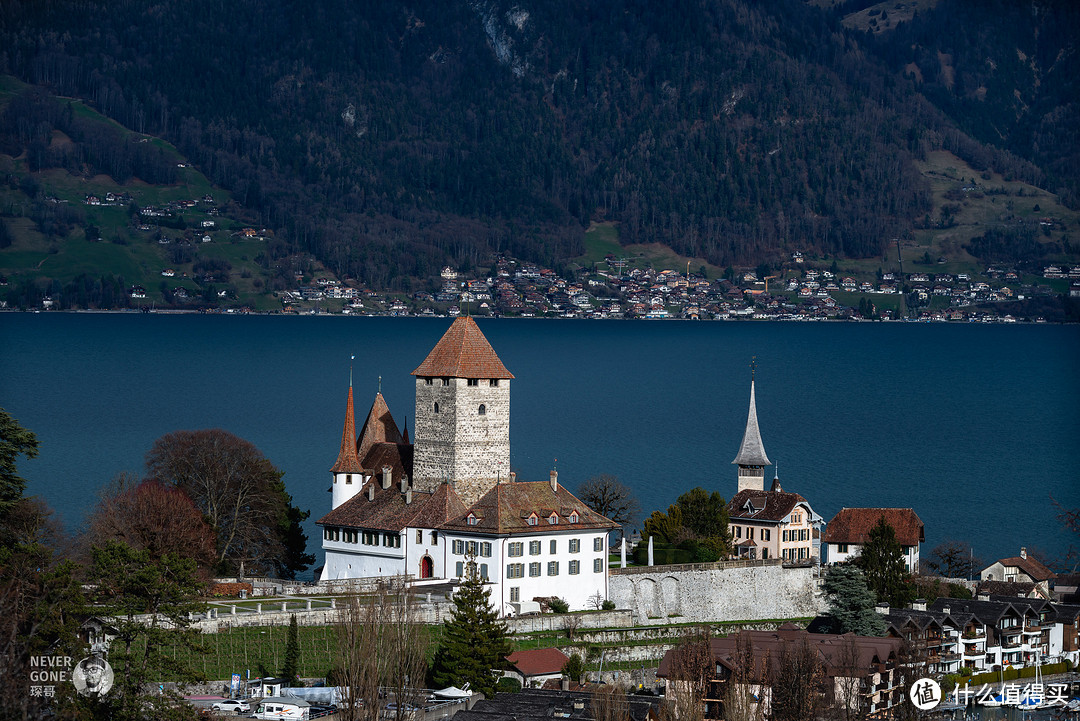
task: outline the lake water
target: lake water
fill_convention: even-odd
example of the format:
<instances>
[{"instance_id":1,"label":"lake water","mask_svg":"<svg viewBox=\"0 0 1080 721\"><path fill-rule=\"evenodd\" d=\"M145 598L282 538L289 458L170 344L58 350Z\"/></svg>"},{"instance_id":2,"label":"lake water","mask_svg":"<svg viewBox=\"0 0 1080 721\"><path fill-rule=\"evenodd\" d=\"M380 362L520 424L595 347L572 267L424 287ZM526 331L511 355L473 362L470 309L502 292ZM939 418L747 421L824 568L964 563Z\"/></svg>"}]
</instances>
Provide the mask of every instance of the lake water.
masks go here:
<instances>
[{"instance_id":1,"label":"lake water","mask_svg":"<svg viewBox=\"0 0 1080 721\"><path fill-rule=\"evenodd\" d=\"M912 506L926 524L925 554L943 539L967 539L984 561L1016 554L1022 545L1060 556L1073 541L1059 526L1051 496L1068 507L1080 506L1080 329L1075 326L828 323L574 321L570 320L479 320L480 326L516 379L512 382L511 460L521 479L545 479L556 458L561 481L573 488L594 474L612 473L637 491L645 513L668 506L680 493L699 485L730 498L736 488L735 456L746 420L751 360L756 355L758 416L764 444L785 489L800 492L827 521L843 506ZM297 505L313 512L307 529L312 549L320 543L313 521L329 510L329 470L338 451L352 354L358 417L363 418L380 383L395 419L413 428L413 371L449 326L448 319L97 314L1 313L0 323L0 405L40 438L40 458L19 463L31 493L43 496L73 529L81 524L100 487L121 471L141 472L144 455L157 437L174 430L222 427L256 444L281 470Z\"/></svg>"}]
</instances>

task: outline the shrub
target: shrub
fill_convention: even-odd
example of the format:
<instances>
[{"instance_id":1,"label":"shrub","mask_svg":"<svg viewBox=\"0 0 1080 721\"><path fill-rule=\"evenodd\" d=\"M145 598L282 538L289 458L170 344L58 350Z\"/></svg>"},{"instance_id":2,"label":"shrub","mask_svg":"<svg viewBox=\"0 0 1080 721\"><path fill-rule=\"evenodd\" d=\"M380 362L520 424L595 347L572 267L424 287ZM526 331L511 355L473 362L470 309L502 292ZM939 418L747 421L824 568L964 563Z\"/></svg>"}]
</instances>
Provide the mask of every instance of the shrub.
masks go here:
<instances>
[{"instance_id":1,"label":"shrub","mask_svg":"<svg viewBox=\"0 0 1080 721\"><path fill-rule=\"evenodd\" d=\"M558 597L552 597L549 602L551 609L554 613L567 613L569 610L569 606L568 602Z\"/></svg>"},{"instance_id":2,"label":"shrub","mask_svg":"<svg viewBox=\"0 0 1080 721\"><path fill-rule=\"evenodd\" d=\"M602 610L615 610L616 606L615 602L611 600L604 600L602 604Z\"/></svg>"},{"instance_id":3,"label":"shrub","mask_svg":"<svg viewBox=\"0 0 1080 721\"><path fill-rule=\"evenodd\" d=\"M576 681L584 674L585 670L584 661L578 653L573 653L565 663L562 669L562 673L572 681Z\"/></svg>"},{"instance_id":4,"label":"shrub","mask_svg":"<svg viewBox=\"0 0 1080 721\"><path fill-rule=\"evenodd\" d=\"M498 694L498 692L507 693L519 693L522 688L521 682L514 677L504 676L497 681L495 689Z\"/></svg>"}]
</instances>

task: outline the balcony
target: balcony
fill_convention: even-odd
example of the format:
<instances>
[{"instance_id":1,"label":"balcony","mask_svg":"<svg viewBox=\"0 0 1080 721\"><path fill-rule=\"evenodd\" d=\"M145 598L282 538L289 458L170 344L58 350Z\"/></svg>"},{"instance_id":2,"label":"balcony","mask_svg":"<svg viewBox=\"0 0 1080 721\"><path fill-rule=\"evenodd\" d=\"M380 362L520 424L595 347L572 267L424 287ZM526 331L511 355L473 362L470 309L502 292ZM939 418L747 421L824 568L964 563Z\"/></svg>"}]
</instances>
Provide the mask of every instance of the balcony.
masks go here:
<instances>
[{"instance_id":1,"label":"balcony","mask_svg":"<svg viewBox=\"0 0 1080 721\"><path fill-rule=\"evenodd\" d=\"M1037 635L1041 633L1045 628L1039 623L1029 623L1024 626L1023 633L1026 635Z\"/></svg>"},{"instance_id":2,"label":"balcony","mask_svg":"<svg viewBox=\"0 0 1080 721\"><path fill-rule=\"evenodd\" d=\"M979 630L966 630L962 635L962 639L967 640L980 639L985 638L986 634L985 629Z\"/></svg>"}]
</instances>

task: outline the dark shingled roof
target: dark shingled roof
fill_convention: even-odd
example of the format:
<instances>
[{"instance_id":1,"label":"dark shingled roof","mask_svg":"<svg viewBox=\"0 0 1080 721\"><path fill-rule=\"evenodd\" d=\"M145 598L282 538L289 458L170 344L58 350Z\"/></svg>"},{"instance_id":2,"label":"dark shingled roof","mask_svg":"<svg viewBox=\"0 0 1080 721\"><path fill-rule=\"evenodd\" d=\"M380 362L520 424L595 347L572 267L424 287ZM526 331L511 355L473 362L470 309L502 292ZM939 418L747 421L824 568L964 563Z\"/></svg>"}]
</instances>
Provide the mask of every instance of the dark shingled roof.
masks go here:
<instances>
[{"instance_id":1,"label":"dark shingled roof","mask_svg":"<svg viewBox=\"0 0 1080 721\"><path fill-rule=\"evenodd\" d=\"M471 316L463 316L456 319L419 367L413 371L411 375L429 377L442 376L464 378L514 379L514 377L506 368Z\"/></svg>"},{"instance_id":2,"label":"dark shingled roof","mask_svg":"<svg viewBox=\"0 0 1080 721\"><path fill-rule=\"evenodd\" d=\"M831 678L848 673L849 661L845 658L854 642L858 657L857 667L861 676L871 675L873 664L895 660L899 652L901 642L898 638L857 636L853 634L813 634L791 623L786 623L774 631L756 631L744 629L733 635L709 640L710 650L713 662L733 670L738 662L738 653L741 648L749 649L759 676L770 671L774 673L781 666L778 662L781 652L805 641L824 665L825 676ZM657 675L666 678L670 675L674 651L668 651L661 661Z\"/></svg>"},{"instance_id":3,"label":"dark shingled roof","mask_svg":"<svg viewBox=\"0 0 1080 721\"><path fill-rule=\"evenodd\" d=\"M455 721L549 721L553 718L581 719L591 721L596 717L592 709L593 693L589 690L577 690L565 691L541 689L523 689L518 693L498 693L491 699L481 699L471 709L458 711L454 716ZM657 718L660 698L634 695L622 696L627 702L626 714L631 721L645 721Z\"/></svg>"},{"instance_id":4,"label":"dark shingled roof","mask_svg":"<svg viewBox=\"0 0 1080 721\"><path fill-rule=\"evenodd\" d=\"M334 466L330 469L332 473L362 473L362 468L356 451L355 436L353 390L350 383L347 396L347 403L346 416L340 450Z\"/></svg>"},{"instance_id":5,"label":"dark shingled roof","mask_svg":"<svg viewBox=\"0 0 1080 721\"><path fill-rule=\"evenodd\" d=\"M763 491L752 489L745 489L736 494L729 503L729 518L736 519L770 521L781 521L800 503L809 503L800 494L781 491Z\"/></svg>"},{"instance_id":6,"label":"dark shingled roof","mask_svg":"<svg viewBox=\"0 0 1080 721\"><path fill-rule=\"evenodd\" d=\"M1036 590L1037 584L1034 582L1019 582L997 581L986 580L979 583L976 589L976 594L981 595L983 594L993 596L1006 596L1014 598L1022 597L1026 597L1031 593Z\"/></svg>"},{"instance_id":7,"label":"dark shingled roof","mask_svg":"<svg viewBox=\"0 0 1080 721\"><path fill-rule=\"evenodd\" d=\"M549 481L520 481L499 483L469 509L443 525L444 529L496 534L533 533L540 529L559 530L612 529L618 527L615 523L592 510L561 484L557 485L558 491L553 491ZM557 525L549 525L548 518L555 511L559 516ZM527 521L532 512L538 516L537 526L530 526ZM573 510L578 513L578 522L571 524L568 518ZM475 525L468 525L467 518L470 512L478 519Z\"/></svg>"},{"instance_id":8,"label":"dark shingled roof","mask_svg":"<svg viewBox=\"0 0 1080 721\"><path fill-rule=\"evenodd\" d=\"M843 508L828 522L822 542L829 543L865 544L871 530L883 515L888 524L895 530L897 542L904 546L915 546L924 540L924 530L923 523L911 508Z\"/></svg>"},{"instance_id":9,"label":"dark shingled roof","mask_svg":"<svg viewBox=\"0 0 1080 721\"><path fill-rule=\"evenodd\" d=\"M758 466L772 465L765 452L758 425L756 407L754 384L752 380L748 417L740 449L732 464Z\"/></svg>"}]
</instances>

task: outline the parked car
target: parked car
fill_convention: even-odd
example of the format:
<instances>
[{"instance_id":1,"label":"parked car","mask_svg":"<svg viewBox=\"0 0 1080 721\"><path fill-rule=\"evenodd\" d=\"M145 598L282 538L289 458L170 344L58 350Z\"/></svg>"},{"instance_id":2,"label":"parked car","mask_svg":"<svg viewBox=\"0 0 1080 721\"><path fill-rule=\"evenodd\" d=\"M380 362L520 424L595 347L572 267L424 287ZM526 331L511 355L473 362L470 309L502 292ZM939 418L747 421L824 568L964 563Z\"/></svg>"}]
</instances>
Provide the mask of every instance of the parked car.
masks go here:
<instances>
[{"instance_id":1,"label":"parked car","mask_svg":"<svg viewBox=\"0 0 1080 721\"><path fill-rule=\"evenodd\" d=\"M249 713L251 709L250 704L246 701L242 699L227 699L214 703L212 706L213 710L219 712L227 712L231 711L237 714Z\"/></svg>"},{"instance_id":2,"label":"parked car","mask_svg":"<svg viewBox=\"0 0 1080 721\"><path fill-rule=\"evenodd\" d=\"M324 716L332 715L337 713L338 709L336 704L330 703L332 704L320 704L312 705L309 709L309 718L313 719L320 718Z\"/></svg>"}]
</instances>

